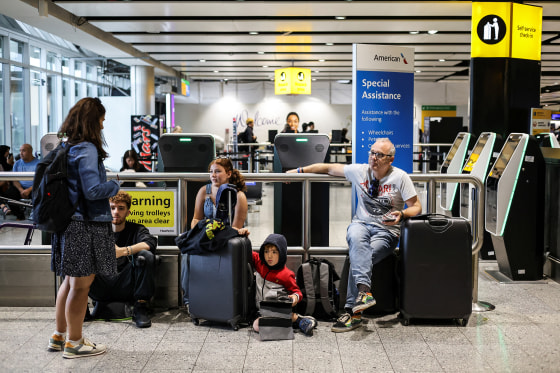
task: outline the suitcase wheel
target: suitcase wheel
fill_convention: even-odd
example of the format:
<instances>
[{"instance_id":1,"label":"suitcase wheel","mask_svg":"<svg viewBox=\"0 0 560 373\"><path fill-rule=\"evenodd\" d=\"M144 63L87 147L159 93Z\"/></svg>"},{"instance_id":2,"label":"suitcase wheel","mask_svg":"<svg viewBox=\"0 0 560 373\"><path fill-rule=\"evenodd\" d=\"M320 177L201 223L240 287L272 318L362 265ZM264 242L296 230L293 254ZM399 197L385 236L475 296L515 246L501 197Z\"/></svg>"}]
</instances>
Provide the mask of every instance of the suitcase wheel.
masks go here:
<instances>
[{"instance_id":1,"label":"suitcase wheel","mask_svg":"<svg viewBox=\"0 0 560 373\"><path fill-rule=\"evenodd\" d=\"M193 318L192 321L194 325L198 326L199 324L199 319L197 318Z\"/></svg>"},{"instance_id":2,"label":"suitcase wheel","mask_svg":"<svg viewBox=\"0 0 560 373\"><path fill-rule=\"evenodd\" d=\"M403 325L405 326L409 326L410 324L410 319L404 318L403 321Z\"/></svg>"},{"instance_id":3,"label":"suitcase wheel","mask_svg":"<svg viewBox=\"0 0 560 373\"><path fill-rule=\"evenodd\" d=\"M465 327L467 326L468 322L468 318L462 318L464 319L459 319L457 320L460 326Z\"/></svg>"},{"instance_id":4,"label":"suitcase wheel","mask_svg":"<svg viewBox=\"0 0 560 373\"><path fill-rule=\"evenodd\" d=\"M232 321L231 326L234 331L238 331L239 329L239 327L237 323L233 323Z\"/></svg>"}]
</instances>

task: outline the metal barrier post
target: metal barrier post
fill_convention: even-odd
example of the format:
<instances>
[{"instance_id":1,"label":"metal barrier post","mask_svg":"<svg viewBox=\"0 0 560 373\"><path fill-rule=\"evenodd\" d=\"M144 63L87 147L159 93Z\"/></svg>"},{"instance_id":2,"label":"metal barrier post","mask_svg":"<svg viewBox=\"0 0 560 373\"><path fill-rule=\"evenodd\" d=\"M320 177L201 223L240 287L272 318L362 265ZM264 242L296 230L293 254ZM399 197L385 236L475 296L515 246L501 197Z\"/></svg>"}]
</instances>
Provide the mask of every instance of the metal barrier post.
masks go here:
<instances>
[{"instance_id":1,"label":"metal barrier post","mask_svg":"<svg viewBox=\"0 0 560 373\"><path fill-rule=\"evenodd\" d=\"M302 239L304 252L303 257L303 261L306 261L308 258L308 252L310 247L311 237L310 227L311 225L310 218L311 220L310 207L310 198L311 182L307 179L302 182L302 196L303 194L302 202L302 208L303 214L302 221L303 225L302 234L303 235Z\"/></svg>"}]
</instances>

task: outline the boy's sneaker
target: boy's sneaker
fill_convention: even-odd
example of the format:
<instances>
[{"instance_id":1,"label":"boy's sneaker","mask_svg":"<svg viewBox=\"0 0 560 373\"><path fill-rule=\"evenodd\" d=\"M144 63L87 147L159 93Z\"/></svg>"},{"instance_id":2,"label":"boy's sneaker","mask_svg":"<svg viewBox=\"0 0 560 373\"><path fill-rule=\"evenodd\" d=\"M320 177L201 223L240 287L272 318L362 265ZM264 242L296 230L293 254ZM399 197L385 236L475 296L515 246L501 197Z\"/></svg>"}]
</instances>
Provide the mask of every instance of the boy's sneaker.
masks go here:
<instances>
[{"instance_id":1,"label":"boy's sneaker","mask_svg":"<svg viewBox=\"0 0 560 373\"><path fill-rule=\"evenodd\" d=\"M64 348L63 357L68 359L99 355L106 352L106 346L101 344L96 344L90 341L86 338L83 338L80 344L73 346L70 342L66 342Z\"/></svg>"},{"instance_id":2,"label":"boy's sneaker","mask_svg":"<svg viewBox=\"0 0 560 373\"><path fill-rule=\"evenodd\" d=\"M371 293L361 292L359 292L359 294L357 298L356 297L355 305L352 309L352 312L355 313L360 312L366 309L375 305L376 304L376 300L374 298Z\"/></svg>"},{"instance_id":3,"label":"boy's sneaker","mask_svg":"<svg viewBox=\"0 0 560 373\"><path fill-rule=\"evenodd\" d=\"M65 341L64 337L57 334L53 334L50 339L49 341L48 348L49 351L62 351L65 343Z\"/></svg>"},{"instance_id":4,"label":"boy's sneaker","mask_svg":"<svg viewBox=\"0 0 560 373\"><path fill-rule=\"evenodd\" d=\"M310 316L301 316L300 315L301 319L299 322L299 328L305 335L312 336L313 334L313 329L317 326L317 322L316 319Z\"/></svg>"},{"instance_id":5,"label":"boy's sneaker","mask_svg":"<svg viewBox=\"0 0 560 373\"><path fill-rule=\"evenodd\" d=\"M355 329L361 326L362 322L361 315L350 315L349 313L345 313L340 316L332 327L330 331L337 333L350 331Z\"/></svg>"}]
</instances>

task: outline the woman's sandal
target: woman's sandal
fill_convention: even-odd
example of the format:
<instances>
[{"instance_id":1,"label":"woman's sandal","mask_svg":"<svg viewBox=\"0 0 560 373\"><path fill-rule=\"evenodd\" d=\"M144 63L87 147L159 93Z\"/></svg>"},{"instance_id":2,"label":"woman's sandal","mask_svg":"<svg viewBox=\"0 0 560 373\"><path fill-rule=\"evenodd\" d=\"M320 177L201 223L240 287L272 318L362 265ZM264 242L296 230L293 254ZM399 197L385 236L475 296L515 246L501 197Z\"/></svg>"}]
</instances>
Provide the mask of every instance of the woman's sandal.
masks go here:
<instances>
[{"instance_id":1,"label":"woman's sandal","mask_svg":"<svg viewBox=\"0 0 560 373\"><path fill-rule=\"evenodd\" d=\"M3 204L1 206L0 204L0 209L3 215L6 216L11 214L12 212L10 208L7 205Z\"/></svg>"}]
</instances>

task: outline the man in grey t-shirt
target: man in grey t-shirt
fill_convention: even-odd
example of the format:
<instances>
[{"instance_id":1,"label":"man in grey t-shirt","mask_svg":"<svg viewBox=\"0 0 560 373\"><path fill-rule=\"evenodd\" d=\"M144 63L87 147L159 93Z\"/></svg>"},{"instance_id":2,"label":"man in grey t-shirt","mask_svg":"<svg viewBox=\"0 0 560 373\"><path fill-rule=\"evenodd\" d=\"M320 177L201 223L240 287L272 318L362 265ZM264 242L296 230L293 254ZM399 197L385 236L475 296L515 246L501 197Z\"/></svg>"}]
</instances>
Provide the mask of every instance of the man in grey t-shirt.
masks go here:
<instances>
[{"instance_id":1,"label":"man in grey t-shirt","mask_svg":"<svg viewBox=\"0 0 560 373\"><path fill-rule=\"evenodd\" d=\"M376 303L371 291L371 278L373 266L392 253L398 242L400 231L400 223L406 218L419 214L422 208L413 184L409 176L402 170L393 166L395 147L388 138L379 138L372 146L369 152L368 164L356 164L346 165L334 163L318 163L288 171L304 173L320 173L343 177L352 182L357 192L358 203L355 215L347 230L347 240L349 247L350 271L345 308L348 313L342 314L332 328L332 332L346 332L361 327L361 312ZM403 209L406 202L407 209Z\"/></svg>"}]
</instances>

